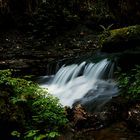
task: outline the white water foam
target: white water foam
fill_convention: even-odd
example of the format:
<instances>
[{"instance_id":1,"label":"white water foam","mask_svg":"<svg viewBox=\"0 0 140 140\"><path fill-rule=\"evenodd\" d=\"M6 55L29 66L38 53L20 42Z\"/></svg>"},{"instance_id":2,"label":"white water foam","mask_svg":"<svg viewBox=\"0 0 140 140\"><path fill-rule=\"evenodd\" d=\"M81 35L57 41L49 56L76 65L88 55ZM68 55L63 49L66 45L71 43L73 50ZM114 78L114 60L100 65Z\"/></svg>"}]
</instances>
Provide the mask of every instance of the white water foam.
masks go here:
<instances>
[{"instance_id":1,"label":"white water foam","mask_svg":"<svg viewBox=\"0 0 140 140\"><path fill-rule=\"evenodd\" d=\"M43 87L48 88L49 92L60 99L61 104L65 106L70 106L71 108L74 102L79 100L82 104L89 104L87 103L93 101L97 100L101 100L103 102L101 103L106 102L114 96L116 96L118 92L117 84L113 81L108 79L104 80L103 77L109 78L110 79L109 75L112 75L112 67L111 62L106 59L103 60L97 63L89 63L83 62L80 64L74 64L66 66L64 64L55 75L48 81L47 81L39 86Z\"/></svg>"}]
</instances>

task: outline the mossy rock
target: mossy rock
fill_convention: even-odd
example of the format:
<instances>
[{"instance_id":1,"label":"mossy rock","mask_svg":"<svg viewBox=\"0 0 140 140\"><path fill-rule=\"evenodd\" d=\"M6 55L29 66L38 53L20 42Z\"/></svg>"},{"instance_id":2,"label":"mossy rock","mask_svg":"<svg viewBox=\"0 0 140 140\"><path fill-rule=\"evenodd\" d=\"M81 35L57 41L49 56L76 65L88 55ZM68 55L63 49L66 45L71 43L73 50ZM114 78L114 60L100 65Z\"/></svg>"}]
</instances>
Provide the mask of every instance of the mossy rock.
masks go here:
<instances>
[{"instance_id":1,"label":"mossy rock","mask_svg":"<svg viewBox=\"0 0 140 140\"><path fill-rule=\"evenodd\" d=\"M102 49L100 50L107 52L118 52L127 50L131 50L135 51L134 50L139 48L140 44L140 25L136 25L134 26L130 26L118 29L114 29L114 30L107 31L104 33L103 34L100 41L101 43ZM108 31L108 35L107 33Z\"/></svg>"}]
</instances>

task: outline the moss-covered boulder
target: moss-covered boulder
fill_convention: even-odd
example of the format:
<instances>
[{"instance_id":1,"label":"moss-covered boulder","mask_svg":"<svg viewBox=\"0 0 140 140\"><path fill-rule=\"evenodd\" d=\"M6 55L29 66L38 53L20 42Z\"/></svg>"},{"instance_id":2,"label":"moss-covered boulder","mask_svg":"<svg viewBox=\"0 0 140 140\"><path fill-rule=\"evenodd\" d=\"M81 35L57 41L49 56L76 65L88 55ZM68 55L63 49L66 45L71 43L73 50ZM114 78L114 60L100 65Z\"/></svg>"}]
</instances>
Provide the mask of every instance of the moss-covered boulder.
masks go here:
<instances>
[{"instance_id":1,"label":"moss-covered boulder","mask_svg":"<svg viewBox=\"0 0 140 140\"><path fill-rule=\"evenodd\" d=\"M111 30L109 31L110 30L106 31L106 29L101 36L101 38L100 42L102 47L102 51L109 52L117 52L127 50L133 50L138 49L140 52L140 25L136 25L134 26L130 26L118 29Z\"/></svg>"}]
</instances>

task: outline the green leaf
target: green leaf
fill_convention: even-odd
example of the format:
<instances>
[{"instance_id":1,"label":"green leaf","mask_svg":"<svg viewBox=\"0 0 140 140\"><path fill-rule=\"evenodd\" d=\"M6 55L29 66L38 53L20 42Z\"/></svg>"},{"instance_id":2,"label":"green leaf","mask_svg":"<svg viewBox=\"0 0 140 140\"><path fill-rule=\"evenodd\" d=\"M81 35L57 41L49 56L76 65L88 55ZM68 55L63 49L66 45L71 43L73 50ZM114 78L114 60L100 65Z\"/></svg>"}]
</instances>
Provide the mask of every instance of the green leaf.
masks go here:
<instances>
[{"instance_id":1,"label":"green leaf","mask_svg":"<svg viewBox=\"0 0 140 140\"><path fill-rule=\"evenodd\" d=\"M39 131L40 130L28 130L30 131L26 132L26 134L25 138L27 138L35 136Z\"/></svg>"},{"instance_id":2,"label":"green leaf","mask_svg":"<svg viewBox=\"0 0 140 140\"><path fill-rule=\"evenodd\" d=\"M19 138L20 137L20 133L17 131L12 131L11 134L13 136L15 136Z\"/></svg>"}]
</instances>

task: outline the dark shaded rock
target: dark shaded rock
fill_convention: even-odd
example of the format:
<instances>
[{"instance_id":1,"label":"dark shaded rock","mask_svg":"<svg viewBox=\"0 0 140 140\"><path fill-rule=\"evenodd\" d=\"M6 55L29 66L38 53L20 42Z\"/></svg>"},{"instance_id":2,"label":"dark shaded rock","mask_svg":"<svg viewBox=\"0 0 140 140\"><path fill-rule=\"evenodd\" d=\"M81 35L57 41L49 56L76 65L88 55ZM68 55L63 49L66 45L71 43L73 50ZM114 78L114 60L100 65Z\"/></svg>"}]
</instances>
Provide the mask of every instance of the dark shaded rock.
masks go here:
<instances>
[{"instance_id":1,"label":"dark shaded rock","mask_svg":"<svg viewBox=\"0 0 140 140\"><path fill-rule=\"evenodd\" d=\"M128 114L127 121L130 128L130 129L134 130L139 131L140 127L140 103L137 103L131 107L130 108L128 111Z\"/></svg>"},{"instance_id":2,"label":"dark shaded rock","mask_svg":"<svg viewBox=\"0 0 140 140\"><path fill-rule=\"evenodd\" d=\"M122 53L118 56L117 61L117 66L120 67L123 72L126 72L130 70L136 66L134 65L139 65L140 63L139 59L140 53L140 51L135 52L131 51L126 52Z\"/></svg>"},{"instance_id":3,"label":"dark shaded rock","mask_svg":"<svg viewBox=\"0 0 140 140\"><path fill-rule=\"evenodd\" d=\"M133 133L127 128L127 124L125 122L121 121L122 122L118 122L114 123L108 127L107 127L103 129L97 130L89 129L85 129L81 131L75 133L73 137L73 140L139 140L140 136L139 137L139 133Z\"/></svg>"},{"instance_id":4,"label":"dark shaded rock","mask_svg":"<svg viewBox=\"0 0 140 140\"><path fill-rule=\"evenodd\" d=\"M107 103L101 111L91 113L87 112L84 107L79 104L75 105L74 108L67 108L67 112L70 116L70 127L74 130L72 131L70 130L67 136L65 134L62 138L62 140L64 139L73 140L101 140L133 140L131 139L139 140L140 136L139 132L133 131L135 130L139 131L140 125L140 106L139 101L135 102L132 102L127 100L120 96L114 98Z\"/></svg>"},{"instance_id":5,"label":"dark shaded rock","mask_svg":"<svg viewBox=\"0 0 140 140\"><path fill-rule=\"evenodd\" d=\"M49 69L49 73L48 71L48 64L53 63L57 64L58 61L62 60L66 60L85 55L85 52L91 54L97 48L98 38L92 30L88 28L84 25L79 25L69 30L64 32L55 38L49 40L41 36L40 38L36 38L35 39L33 35L30 36L30 35L16 29L7 30L3 30L0 34L0 69L15 69L25 75L34 75L38 76L47 74L52 74ZM53 68L53 73L55 72L55 68Z\"/></svg>"},{"instance_id":6,"label":"dark shaded rock","mask_svg":"<svg viewBox=\"0 0 140 140\"><path fill-rule=\"evenodd\" d=\"M121 99L122 98L114 98L104 105L104 107L100 110L96 110L93 112L92 113L87 111L82 105L78 104L73 107L74 108L69 111L70 110L66 110L69 115L68 115L70 119L69 119L72 123L73 121L73 126L76 130L89 129L91 128L95 130L98 130L105 127L110 125L115 122L124 118L127 116L127 103L126 101Z\"/></svg>"},{"instance_id":7,"label":"dark shaded rock","mask_svg":"<svg viewBox=\"0 0 140 140\"><path fill-rule=\"evenodd\" d=\"M83 107L79 104L74 108L73 112L74 112L73 120L74 118L73 123L74 121L74 126L75 126L77 130L79 130L84 127L85 127L85 126L87 119L87 113Z\"/></svg>"}]
</instances>

